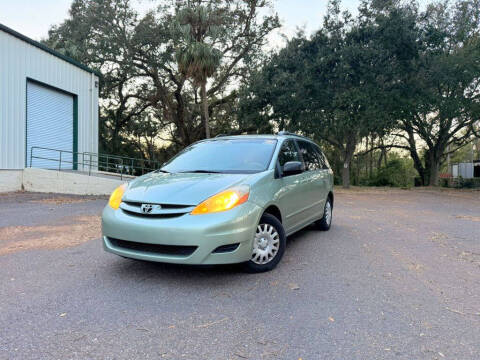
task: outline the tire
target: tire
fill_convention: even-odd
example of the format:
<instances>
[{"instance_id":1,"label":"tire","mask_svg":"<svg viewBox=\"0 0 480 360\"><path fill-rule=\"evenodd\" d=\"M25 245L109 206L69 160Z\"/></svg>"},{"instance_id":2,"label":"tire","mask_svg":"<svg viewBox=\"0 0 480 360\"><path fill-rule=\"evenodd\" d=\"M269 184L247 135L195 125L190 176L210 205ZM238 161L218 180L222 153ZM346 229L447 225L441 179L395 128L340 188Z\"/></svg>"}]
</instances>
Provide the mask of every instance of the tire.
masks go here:
<instances>
[{"instance_id":1,"label":"tire","mask_svg":"<svg viewBox=\"0 0 480 360\"><path fill-rule=\"evenodd\" d=\"M263 214L257 227L253 242L252 251L252 258L247 262L243 264L243 267L246 272L253 273L259 273L269 271L275 268L283 256L286 246L286 237L284 229L281 223L275 216L268 214Z\"/></svg>"},{"instance_id":2,"label":"tire","mask_svg":"<svg viewBox=\"0 0 480 360\"><path fill-rule=\"evenodd\" d=\"M330 229L333 216L333 208L330 197L327 197L324 208L323 217L315 223L318 229L323 231L327 231Z\"/></svg>"}]
</instances>

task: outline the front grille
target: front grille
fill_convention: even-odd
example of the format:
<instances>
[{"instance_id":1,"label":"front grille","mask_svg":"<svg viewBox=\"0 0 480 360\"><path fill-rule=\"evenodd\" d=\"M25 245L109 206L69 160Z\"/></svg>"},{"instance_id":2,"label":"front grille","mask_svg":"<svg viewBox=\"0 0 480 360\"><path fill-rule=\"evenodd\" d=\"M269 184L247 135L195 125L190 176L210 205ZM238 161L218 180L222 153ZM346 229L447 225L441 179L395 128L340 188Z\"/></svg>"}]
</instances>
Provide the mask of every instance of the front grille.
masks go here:
<instances>
[{"instance_id":1,"label":"front grille","mask_svg":"<svg viewBox=\"0 0 480 360\"><path fill-rule=\"evenodd\" d=\"M129 215L137 217L146 218L172 218L179 217L185 215L185 213L172 213L152 214L145 214L137 212L130 211L125 209L122 209L123 212Z\"/></svg>"},{"instance_id":2,"label":"front grille","mask_svg":"<svg viewBox=\"0 0 480 360\"><path fill-rule=\"evenodd\" d=\"M234 244L230 244L217 247L212 253L226 253L235 251L238 248L239 244L240 243L236 243Z\"/></svg>"},{"instance_id":3,"label":"front grille","mask_svg":"<svg viewBox=\"0 0 480 360\"><path fill-rule=\"evenodd\" d=\"M180 210L191 207L191 205L187 205L169 204L159 204L161 205L163 209L180 209ZM142 204L141 202L123 201L125 204L136 207L140 207Z\"/></svg>"},{"instance_id":4,"label":"front grille","mask_svg":"<svg viewBox=\"0 0 480 360\"><path fill-rule=\"evenodd\" d=\"M197 248L197 246L187 246L167 245L153 244L143 243L128 241L112 238L107 238L113 246L118 248L131 250L143 252L152 253L160 255L167 255L188 256L192 254Z\"/></svg>"},{"instance_id":5,"label":"front grille","mask_svg":"<svg viewBox=\"0 0 480 360\"><path fill-rule=\"evenodd\" d=\"M142 205L144 203L128 201L123 201L120 206L120 207L124 213L129 215L138 217L155 218L170 218L179 217L188 213L189 213L193 210L194 206L190 205L172 204L157 204L151 203L148 205L152 205L151 211L145 214L142 210Z\"/></svg>"}]
</instances>

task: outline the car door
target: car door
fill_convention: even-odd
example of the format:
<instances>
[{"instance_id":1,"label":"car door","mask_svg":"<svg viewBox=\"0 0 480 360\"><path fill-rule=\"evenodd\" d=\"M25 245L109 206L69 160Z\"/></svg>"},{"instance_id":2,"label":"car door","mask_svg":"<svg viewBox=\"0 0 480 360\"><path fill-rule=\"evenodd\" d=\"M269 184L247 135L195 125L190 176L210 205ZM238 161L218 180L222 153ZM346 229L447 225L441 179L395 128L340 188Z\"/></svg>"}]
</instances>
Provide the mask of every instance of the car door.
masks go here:
<instances>
[{"instance_id":1,"label":"car door","mask_svg":"<svg viewBox=\"0 0 480 360\"><path fill-rule=\"evenodd\" d=\"M305 221L305 215L304 210L308 202L307 195L304 190L304 184L305 178L302 173L298 174L288 175L283 175L283 167L287 162L294 161L298 161L303 162L298 149L293 139L286 139L283 143L277 159L277 165L279 168L280 177L276 180L279 184L278 197L278 203L283 215L283 224L287 234L297 229Z\"/></svg>"},{"instance_id":2,"label":"car door","mask_svg":"<svg viewBox=\"0 0 480 360\"><path fill-rule=\"evenodd\" d=\"M308 200L304 213L306 223L316 220L322 216L323 212L324 203L327 196L327 186L328 174L324 171L321 157L316 145L310 141L302 140L297 140L299 150L305 164L305 171L303 175L304 178L302 182L304 191L307 196Z\"/></svg>"}]
</instances>

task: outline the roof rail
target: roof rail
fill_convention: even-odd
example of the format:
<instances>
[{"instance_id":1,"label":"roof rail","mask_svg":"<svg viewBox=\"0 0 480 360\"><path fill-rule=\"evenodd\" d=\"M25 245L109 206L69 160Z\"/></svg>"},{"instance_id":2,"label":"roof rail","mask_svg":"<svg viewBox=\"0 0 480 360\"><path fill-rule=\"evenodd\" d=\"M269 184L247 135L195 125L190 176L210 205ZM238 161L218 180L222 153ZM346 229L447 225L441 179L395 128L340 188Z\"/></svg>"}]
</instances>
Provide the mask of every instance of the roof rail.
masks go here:
<instances>
[{"instance_id":1,"label":"roof rail","mask_svg":"<svg viewBox=\"0 0 480 360\"><path fill-rule=\"evenodd\" d=\"M229 136L226 134L219 134L215 136L215 138L220 137Z\"/></svg>"},{"instance_id":2,"label":"roof rail","mask_svg":"<svg viewBox=\"0 0 480 360\"><path fill-rule=\"evenodd\" d=\"M308 138L308 137L294 133L286 131L281 131L276 134L278 135L287 135L299 137L304 138L310 140L312 140Z\"/></svg>"}]
</instances>

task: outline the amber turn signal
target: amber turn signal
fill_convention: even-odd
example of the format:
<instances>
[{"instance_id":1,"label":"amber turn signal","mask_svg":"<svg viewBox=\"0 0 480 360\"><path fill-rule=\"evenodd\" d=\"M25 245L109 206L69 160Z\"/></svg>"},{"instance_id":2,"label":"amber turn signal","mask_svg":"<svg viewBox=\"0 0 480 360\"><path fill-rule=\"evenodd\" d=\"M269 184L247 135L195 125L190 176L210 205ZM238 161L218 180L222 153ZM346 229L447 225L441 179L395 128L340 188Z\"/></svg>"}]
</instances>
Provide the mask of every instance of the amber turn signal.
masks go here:
<instances>
[{"instance_id":1,"label":"amber turn signal","mask_svg":"<svg viewBox=\"0 0 480 360\"><path fill-rule=\"evenodd\" d=\"M119 208L122 200L123 195L126 189L126 184L122 184L113 191L109 199L109 206L115 210Z\"/></svg>"}]
</instances>

